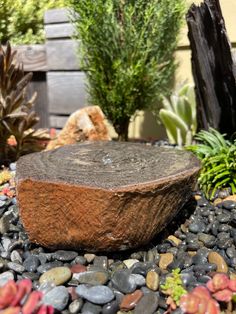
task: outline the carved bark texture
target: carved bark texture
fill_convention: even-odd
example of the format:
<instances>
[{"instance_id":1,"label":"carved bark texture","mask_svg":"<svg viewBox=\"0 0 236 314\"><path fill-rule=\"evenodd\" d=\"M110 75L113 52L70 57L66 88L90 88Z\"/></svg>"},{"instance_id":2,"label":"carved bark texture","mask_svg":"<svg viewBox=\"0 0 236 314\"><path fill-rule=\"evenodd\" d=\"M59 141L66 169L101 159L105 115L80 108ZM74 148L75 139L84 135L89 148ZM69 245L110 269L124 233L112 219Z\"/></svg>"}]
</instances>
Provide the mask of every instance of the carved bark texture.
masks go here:
<instances>
[{"instance_id":1,"label":"carved bark texture","mask_svg":"<svg viewBox=\"0 0 236 314\"><path fill-rule=\"evenodd\" d=\"M66 146L50 151L24 156L17 162L17 193L22 221L31 241L38 243L48 248L83 249L93 251L110 250L122 250L139 246L147 243L171 221L189 198L196 182L199 165L198 161L190 152L148 146L140 144L109 142L93 142Z\"/></svg>"},{"instance_id":2,"label":"carved bark texture","mask_svg":"<svg viewBox=\"0 0 236 314\"><path fill-rule=\"evenodd\" d=\"M230 137L236 130L236 86L233 60L231 52L231 46L227 36L225 25L220 6L219 0L206 0L200 6L192 5L187 14L188 33L192 54L192 68L196 89L196 94L198 109L198 129L208 129L209 126L216 128L222 133L227 133Z\"/></svg>"}]
</instances>

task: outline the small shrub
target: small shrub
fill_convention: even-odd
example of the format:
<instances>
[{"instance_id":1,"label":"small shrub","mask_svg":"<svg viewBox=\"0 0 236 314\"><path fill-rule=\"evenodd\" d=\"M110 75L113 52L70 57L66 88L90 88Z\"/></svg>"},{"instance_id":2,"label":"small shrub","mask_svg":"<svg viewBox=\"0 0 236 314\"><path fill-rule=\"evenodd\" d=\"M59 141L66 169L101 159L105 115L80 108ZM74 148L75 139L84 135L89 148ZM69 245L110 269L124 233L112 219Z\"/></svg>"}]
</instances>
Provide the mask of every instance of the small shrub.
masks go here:
<instances>
[{"instance_id":1,"label":"small shrub","mask_svg":"<svg viewBox=\"0 0 236 314\"><path fill-rule=\"evenodd\" d=\"M163 97L163 109L160 110L159 114L160 118L166 129L166 131L170 144L176 144L181 147L183 145L191 145L193 140L193 136L195 135L197 127L196 110L196 103L195 98L194 87L188 84L186 84L171 95L169 99L167 97Z\"/></svg>"},{"instance_id":2,"label":"small shrub","mask_svg":"<svg viewBox=\"0 0 236 314\"><path fill-rule=\"evenodd\" d=\"M36 94L33 95L31 99L28 100L26 96L26 88L32 76L32 73L24 74L22 66L17 66L14 61L15 52L13 54L9 43L5 50L0 45L0 158L1 164L8 160L9 161L16 161L21 155L36 151L39 151L43 149L42 141L48 140L49 136L46 132L46 130L34 130L33 128L39 120L36 114L32 109L36 98Z\"/></svg>"},{"instance_id":3,"label":"small shrub","mask_svg":"<svg viewBox=\"0 0 236 314\"><path fill-rule=\"evenodd\" d=\"M201 130L194 138L200 142L198 144L187 147L187 149L193 152L201 160L202 166L199 178L199 183L200 187L208 198L213 198L217 189L227 188L231 188L232 193L236 193L236 142L233 143L225 139L225 135L222 135L217 131L211 128L207 131Z\"/></svg>"},{"instance_id":4,"label":"small shrub","mask_svg":"<svg viewBox=\"0 0 236 314\"><path fill-rule=\"evenodd\" d=\"M104 0L69 0L75 13L72 19L76 29L77 37L81 42L82 62L88 78L88 89L91 103L100 106L118 134L120 140L127 140L129 122L132 115L138 110L152 107L156 107L161 93L168 93L170 84L172 82L175 68L174 53L177 46L178 33L183 22L183 17L185 6L185 0Z\"/></svg>"},{"instance_id":5,"label":"small shrub","mask_svg":"<svg viewBox=\"0 0 236 314\"><path fill-rule=\"evenodd\" d=\"M43 22L44 12L49 9L61 7L66 7L66 0L26 0L0 0L0 42L5 45L9 40L13 44L35 44L44 42L45 38L44 33L44 24Z\"/></svg>"}]
</instances>

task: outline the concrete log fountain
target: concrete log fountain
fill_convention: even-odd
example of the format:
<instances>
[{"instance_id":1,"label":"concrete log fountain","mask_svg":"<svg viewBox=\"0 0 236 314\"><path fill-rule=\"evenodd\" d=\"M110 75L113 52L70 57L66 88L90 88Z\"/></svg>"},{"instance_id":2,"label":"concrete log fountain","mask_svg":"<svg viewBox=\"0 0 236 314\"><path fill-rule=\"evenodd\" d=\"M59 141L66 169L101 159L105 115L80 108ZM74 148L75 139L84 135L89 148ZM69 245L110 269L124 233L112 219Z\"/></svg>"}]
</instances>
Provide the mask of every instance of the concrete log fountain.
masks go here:
<instances>
[{"instance_id":1,"label":"concrete log fountain","mask_svg":"<svg viewBox=\"0 0 236 314\"><path fill-rule=\"evenodd\" d=\"M171 148L163 148L131 143L103 142L85 143L65 146L55 150L28 155L20 158L17 164L16 182L17 186L17 193L20 209L20 216L31 241L49 248L77 249L84 249L92 251L107 251L122 250L136 247L146 244L170 222L189 198L194 187L199 169L199 162L191 153Z\"/></svg>"}]
</instances>

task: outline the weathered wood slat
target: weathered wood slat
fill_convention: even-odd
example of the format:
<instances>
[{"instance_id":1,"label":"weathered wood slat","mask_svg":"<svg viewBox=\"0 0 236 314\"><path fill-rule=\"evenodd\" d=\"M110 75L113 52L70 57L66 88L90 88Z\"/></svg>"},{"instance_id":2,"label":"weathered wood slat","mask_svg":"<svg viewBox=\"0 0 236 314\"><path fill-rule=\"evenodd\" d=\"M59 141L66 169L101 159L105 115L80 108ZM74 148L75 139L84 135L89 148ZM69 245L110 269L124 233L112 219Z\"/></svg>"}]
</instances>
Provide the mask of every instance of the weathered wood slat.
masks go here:
<instances>
[{"instance_id":1,"label":"weathered wood slat","mask_svg":"<svg viewBox=\"0 0 236 314\"><path fill-rule=\"evenodd\" d=\"M60 23L69 22L69 10L63 9L52 9L47 11L46 11L44 15L44 23L47 24Z\"/></svg>"},{"instance_id":2,"label":"weathered wood slat","mask_svg":"<svg viewBox=\"0 0 236 314\"><path fill-rule=\"evenodd\" d=\"M58 129L62 129L64 126L69 117L69 115L67 116L61 116L51 115L49 119L50 126L53 128Z\"/></svg>"},{"instance_id":3,"label":"weathered wood slat","mask_svg":"<svg viewBox=\"0 0 236 314\"><path fill-rule=\"evenodd\" d=\"M61 24L57 24L45 25L45 29L46 37L47 39L66 38L70 38L73 36L74 32L74 28L72 24L68 23L63 23Z\"/></svg>"},{"instance_id":4,"label":"weathered wood slat","mask_svg":"<svg viewBox=\"0 0 236 314\"><path fill-rule=\"evenodd\" d=\"M49 111L50 113L61 114L70 114L80 108L81 108L87 104L87 94L85 90L85 74L82 72L67 72L60 71L56 72L48 72L47 75L48 89Z\"/></svg>"},{"instance_id":5,"label":"weathered wood slat","mask_svg":"<svg viewBox=\"0 0 236 314\"><path fill-rule=\"evenodd\" d=\"M78 57L78 52L79 43L75 41L71 40L54 40L52 41L47 41L46 45L47 55L47 62L48 70L79 70L80 68Z\"/></svg>"},{"instance_id":6,"label":"weathered wood slat","mask_svg":"<svg viewBox=\"0 0 236 314\"><path fill-rule=\"evenodd\" d=\"M12 48L16 50L17 50L16 61L24 64L24 70L27 72L35 72L37 71L42 72L47 71L47 63L45 45L21 45L23 46L19 46Z\"/></svg>"},{"instance_id":7,"label":"weathered wood slat","mask_svg":"<svg viewBox=\"0 0 236 314\"><path fill-rule=\"evenodd\" d=\"M59 10L51 10L46 13L45 17L46 43L47 59L48 71L47 75L48 93L48 108L50 116L49 120L50 126L58 129L63 127L67 119L67 115L83 107L87 104L85 86L85 76L83 72L79 71L81 67L78 59L78 55L77 51L79 47L79 43L71 39L74 29L69 20L68 11L61 9Z\"/></svg>"},{"instance_id":8,"label":"weathered wood slat","mask_svg":"<svg viewBox=\"0 0 236 314\"><path fill-rule=\"evenodd\" d=\"M221 10L219 0L206 0L200 6L192 5L187 14L187 21L189 29L189 36L192 53L192 67L195 84L198 107L198 125L199 129L207 129L211 126L217 129L222 133L226 133L230 137L236 130L236 87L233 66L233 61L231 51L231 46L227 36L224 21Z\"/></svg>"},{"instance_id":9,"label":"weathered wood slat","mask_svg":"<svg viewBox=\"0 0 236 314\"><path fill-rule=\"evenodd\" d=\"M38 128L45 128L49 127L48 103L47 96L47 90L46 73L38 72L34 72L32 81L31 81L27 90L29 97L33 95L34 92L37 92L37 96L35 104L35 112L39 115L40 119L39 123L37 125Z\"/></svg>"}]
</instances>

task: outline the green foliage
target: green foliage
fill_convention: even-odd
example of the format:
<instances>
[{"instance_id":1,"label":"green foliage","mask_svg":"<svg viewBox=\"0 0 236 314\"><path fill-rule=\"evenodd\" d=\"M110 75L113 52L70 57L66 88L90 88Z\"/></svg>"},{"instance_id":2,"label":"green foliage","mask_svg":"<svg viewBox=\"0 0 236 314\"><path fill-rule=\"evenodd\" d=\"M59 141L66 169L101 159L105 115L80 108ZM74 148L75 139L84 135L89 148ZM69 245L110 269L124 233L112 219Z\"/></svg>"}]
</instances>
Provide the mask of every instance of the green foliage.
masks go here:
<instances>
[{"instance_id":1,"label":"green foliage","mask_svg":"<svg viewBox=\"0 0 236 314\"><path fill-rule=\"evenodd\" d=\"M165 284L161 286L162 291L166 294L169 295L176 304L179 305L180 297L188 292L184 289L183 284L181 277L180 270L179 268L172 270L172 275L166 278L166 280Z\"/></svg>"},{"instance_id":2,"label":"green foliage","mask_svg":"<svg viewBox=\"0 0 236 314\"><path fill-rule=\"evenodd\" d=\"M44 42L44 25L43 20L44 12L49 9L61 7L65 7L67 0L14 0L0 0L0 42L5 45L7 41L11 41L12 44L33 44L40 43Z\"/></svg>"},{"instance_id":3,"label":"green foliage","mask_svg":"<svg viewBox=\"0 0 236 314\"><path fill-rule=\"evenodd\" d=\"M196 110L196 103L195 98L194 87L188 84L186 84L178 90L173 93L170 97L170 99L164 96L163 99L163 106L164 108L160 110L159 114L160 118L166 129L166 131L170 144L176 144L179 146L192 144L193 136L195 135L197 127Z\"/></svg>"},{"instance_id":4,"label":"green foliage","mask_svg":"<svg viewBox=\"0 0 236 314\"><path fill-rule=\"evenodd\" d=\"M12 53L9 43L5 51L0 45L0 140L0 165L6 160L14 161L20 156L27 153L42 150L44 147L41 141L48 140L49 136L45 132L45 130L38 130L36 131L32 129L39 120L35 112L31 110L34 104L36 97L35 93L29 101L26 97L26 88L32 76L32 73L24 74L22 66L17 66L14 59L15 53Z\"/></svg>"},{"instance_id":5,"label":"green foliage","mask_svg":"<svg viewBox=\"0 0 236 314\"><path fill-rule=\"evenodd\" d=\"M195 137L199 142L198 144L187 147L187 149L193 152L201 160L202 166L199 178L199 183L200 187L208 198L212 198L217 190L223 188L231 188L232 193L236 193L236 140L233 143L225 139L225 135L221 135L218 131L210 127L208 131L201 130Z\"/></svg>"},{"instance_id":6,"label":"green foliage","mask_svg":"<svg viewBox=\"0 0 236 314\"><path fill-rule=\"evenodd\" d=\"M127 139L128 127L130 118L136 111L157 105L160 93L167 93L176 65L174 61L174 52L177 46L177 36L182 25L185 6L185 0L95 0L69 0L75 12L72 18L76 28L77 38L81 40L82 65L87 74L91 103L99 105L113 125L118 134L120 139Z\"/></svg>"}]
</instances>

